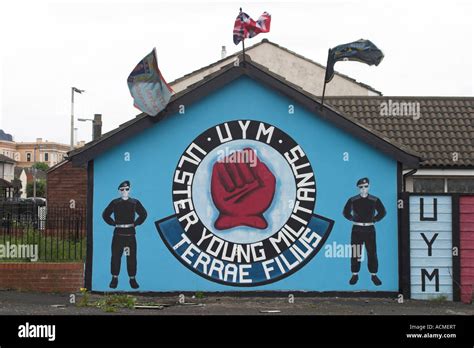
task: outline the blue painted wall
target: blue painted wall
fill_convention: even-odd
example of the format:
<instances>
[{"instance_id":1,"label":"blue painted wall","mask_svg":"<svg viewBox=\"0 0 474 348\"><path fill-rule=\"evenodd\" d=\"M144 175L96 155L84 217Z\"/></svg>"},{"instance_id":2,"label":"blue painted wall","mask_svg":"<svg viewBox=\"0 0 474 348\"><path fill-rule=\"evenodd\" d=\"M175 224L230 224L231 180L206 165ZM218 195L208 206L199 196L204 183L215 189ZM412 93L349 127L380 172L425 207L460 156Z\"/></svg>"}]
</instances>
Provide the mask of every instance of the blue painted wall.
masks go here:
<instances>
[{"instance_id":1,"label":"blue painted wall","mask_svg":"<svg viewBox=\"0 0 474 348\"><path fill-rule=\"evenodd\" d=\"M93 255L92 290L109 291L111 246L113 228L102 220L101 213L111 200L118 197L117 185L124 180L130 180L132 185L131 196L140 200L148 211L148 217L145 223L137 228L138 260L138 270L137 279L140 284L140 291L179 291L290 290L319 291L398 291L398 252L396 192L397 165L395 160L321 119L286 97L246 77L242 77L194 104L187 106L185 114L175 114L98 157L94 161L93 232ZM302 147L309 159L316 176L317 194L315 213L336 221L327 242L318 254L300 270L286 278L267 285L250 288L232 287L206 280L183 266L166 248L155 227L155 221L174 214L172 202L172 180L177 163L183 152L196 137L205 130L223 122L238 119L259 120L278 127L289 135ZM376 225L379 266L378 274L383 284L377 288L371 281L367 266L367 257L362 264L359 283L351 287L348 282L351 275L349 254L331 258L332 251L327 247L349 245L352 224L343 217L342 210L348 198L357 194L356 180L363 177L369 177L371 181L370 193L380 198L387 209L387 216ZM125 258L122 258L122 269L117 290L130 291L126 269ZM288 114L289 105L294 105L294 114ZM350 160L344 162L344 155L347 151ZM127 152L130 156L130 161L123 160Z\"/></svg>"}]
</instances>

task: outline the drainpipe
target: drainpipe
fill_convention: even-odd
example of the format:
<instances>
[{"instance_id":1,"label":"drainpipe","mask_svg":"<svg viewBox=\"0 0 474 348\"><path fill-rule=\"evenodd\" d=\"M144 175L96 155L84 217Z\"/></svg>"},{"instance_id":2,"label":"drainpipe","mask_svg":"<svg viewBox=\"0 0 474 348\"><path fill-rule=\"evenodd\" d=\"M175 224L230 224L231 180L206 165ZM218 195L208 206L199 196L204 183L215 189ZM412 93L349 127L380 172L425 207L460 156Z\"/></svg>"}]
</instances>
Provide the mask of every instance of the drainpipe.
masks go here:
<instances>
[{"instance_id":1,"label":"drainpipe","mask_svg":"<svg viewBox=\"0 0 474 348\"><path fill-rule=\"evenodd\" d=\"M403 184L402 191L405 192L406 190L406 178L410 176L411 176L416 173L418 169L412 169L412 170L404 174L403 175Z\"/></svg>"}]
</instances>

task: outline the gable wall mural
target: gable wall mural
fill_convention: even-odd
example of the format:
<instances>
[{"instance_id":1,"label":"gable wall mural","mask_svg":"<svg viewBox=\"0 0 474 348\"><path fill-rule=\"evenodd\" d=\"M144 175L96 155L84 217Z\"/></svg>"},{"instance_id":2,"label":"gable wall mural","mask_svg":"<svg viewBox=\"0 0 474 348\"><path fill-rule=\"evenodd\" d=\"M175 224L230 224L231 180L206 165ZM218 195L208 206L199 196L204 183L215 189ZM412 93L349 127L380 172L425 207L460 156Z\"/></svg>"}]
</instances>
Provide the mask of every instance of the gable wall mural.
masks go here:
<instances>
[{"instance_id":1,"label":"gable wall mural","mask_svg":"<svg viewBox=\"0 0 474 348\"><path fill-rule=\"evenodd\" d=\"M99 291L232 291L247 290L354 291L398 291L397 182L397 161L320 118L288 98L247 77L241 77L218 91L189 106L184 105L183 112L164 119L148 129L94 159L92 289Z\"/></svg>"}]
</instances>

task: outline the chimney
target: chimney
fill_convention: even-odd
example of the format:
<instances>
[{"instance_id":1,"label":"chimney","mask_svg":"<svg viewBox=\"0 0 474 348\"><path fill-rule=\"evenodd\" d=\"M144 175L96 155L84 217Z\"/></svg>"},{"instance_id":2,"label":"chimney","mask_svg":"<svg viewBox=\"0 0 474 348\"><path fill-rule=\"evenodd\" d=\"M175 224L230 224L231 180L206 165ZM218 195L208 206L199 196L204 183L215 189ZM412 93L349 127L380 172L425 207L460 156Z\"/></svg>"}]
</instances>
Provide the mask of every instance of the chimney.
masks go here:
<instances>
[{"instance_id":1,"label":"chimney","mask_svg":"<svg viewBox=\"0 0 474 348\"><path fill-rule=\"evenodd\" d=\"M92 140L95 140L101 137L102 123L102 115L100 114L94 114L93 129L93 136Z\"/></svg>"},{"instance_id":2,"label":"chimney","mask_svg":"<svg viewBox=\"0 0 474 348\"><path fill-rule=\"evenodd\" d=\"M42 141L42 138L36 138L36 142L39 143L43 142Z\"/></svg>"},{"instance_id":3,"label":"chimney","mask_svg":"<svg viewBox=\"0 0 474 348\"><path fill-rule=\"evenodd\" d=\"M222 46L221 55L221 59L222 59L226 58L227 53L226 50L226 46Z\"/></svg>"}]
</instances>

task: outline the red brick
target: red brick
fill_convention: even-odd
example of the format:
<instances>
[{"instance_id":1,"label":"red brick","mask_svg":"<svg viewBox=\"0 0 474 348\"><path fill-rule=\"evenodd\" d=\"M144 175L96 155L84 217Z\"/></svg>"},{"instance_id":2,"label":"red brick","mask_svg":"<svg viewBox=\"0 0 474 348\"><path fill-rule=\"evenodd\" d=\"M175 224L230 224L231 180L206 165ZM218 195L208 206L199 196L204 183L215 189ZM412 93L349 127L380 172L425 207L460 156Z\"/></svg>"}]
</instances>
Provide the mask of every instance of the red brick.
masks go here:
<instances>
[{"instance_id":1,"label":"red brick","mask_svg":"<svg viewBox=\"0 0 474 348\"><path fill-rule=\"evenodd\" d=\"M83 287L84 279L84 263L0 263L0 288L7 288L12 289L37 291L46 292L67 292L76 291Z\"/></svg>"},{"instance_id":2,"label":"red brick","mask_svg":"<svg viewBox=\"0 0 474 348\"><path fill-rule=\"evenodd\" d=\"M47 173L47 197L48 203L63 205L69 205L70 200L73 199L76 201L76 206L86 206L87 180L87 172L86 168L80 167L73 167L71 162L68 162Z\"/></svg>"}]
</instances>

